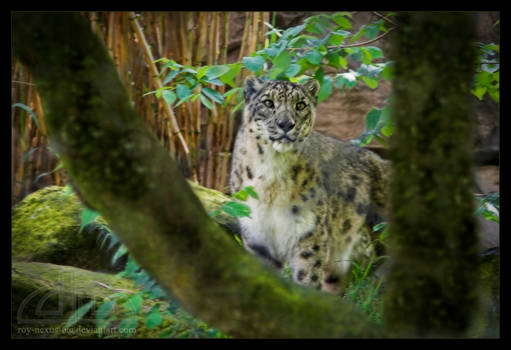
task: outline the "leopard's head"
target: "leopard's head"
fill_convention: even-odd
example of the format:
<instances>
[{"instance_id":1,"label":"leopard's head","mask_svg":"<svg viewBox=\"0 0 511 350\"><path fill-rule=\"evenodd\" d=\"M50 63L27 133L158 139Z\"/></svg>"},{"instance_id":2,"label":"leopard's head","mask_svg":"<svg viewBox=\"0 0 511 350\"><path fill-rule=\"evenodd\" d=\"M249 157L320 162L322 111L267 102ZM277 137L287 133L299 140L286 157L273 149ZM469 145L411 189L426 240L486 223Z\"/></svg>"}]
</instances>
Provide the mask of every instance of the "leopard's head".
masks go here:
<instances>
[{"instance_id":1,"label":"leopard's head","mask_svg":"<svg viewBox=\"0 0 511 350\"><path fill-rule=\"evenodd\" d=\"M250 75L245 81L244 92L245 103L244 112L244 119L251 131L261 138L270 141L274 149L279 152L283 152L291 150L297 145L305 140L312 130L314 122L319 85L316 80L311 79L302 84L297 84L286 81L265 81Z\"/></svg>"}]
</instances>

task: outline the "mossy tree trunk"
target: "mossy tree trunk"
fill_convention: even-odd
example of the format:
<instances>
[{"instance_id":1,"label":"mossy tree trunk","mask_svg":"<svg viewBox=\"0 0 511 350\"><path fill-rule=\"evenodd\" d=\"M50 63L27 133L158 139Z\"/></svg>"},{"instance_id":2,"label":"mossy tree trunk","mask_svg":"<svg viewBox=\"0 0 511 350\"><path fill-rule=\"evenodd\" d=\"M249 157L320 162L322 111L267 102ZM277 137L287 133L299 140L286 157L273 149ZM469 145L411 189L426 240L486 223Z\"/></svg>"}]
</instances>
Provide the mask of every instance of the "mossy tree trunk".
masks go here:
<instances>
[{"instance_id":1,"label":"mossy tree trunk","mask_svg":"<svg viewBox=\"0 0 511 350\"><path fill-rule=\"evenodd\" d=\"M472 190L472 120L470 96L470 87L475 67L475 56L473 28L469 15L460 13L423 12L399 14L397 20L401 25L393 43L392 52L395 68L393 111L396 127L391 153L393 164L392 201L392 222L390 227L393 263L390 274L384 314L387 323L393 329L410 336L462 336L469 326L477 306L478 261Z\"/></svg>"},{"instance_id":2,"label":"mossy tree trunk","mask_svg":"<svg viewBox=\"0 0 511 350\"><path fill-rule=\"evenodd\" d=\"M30 71L41 95L51 142L86 202L99 211L110 224L137 262L191 313L228 334L240 337L354 337L381 335L381 329L369 321L362 311L338 298L282 280L277 274L263 267L251 256L245 252L209 218L169 155L134 112L112 62L103 46L89 28L89 24L78 14L54 13L14 13L13 18L13 52Z\"/></svg>"}]
</instances>

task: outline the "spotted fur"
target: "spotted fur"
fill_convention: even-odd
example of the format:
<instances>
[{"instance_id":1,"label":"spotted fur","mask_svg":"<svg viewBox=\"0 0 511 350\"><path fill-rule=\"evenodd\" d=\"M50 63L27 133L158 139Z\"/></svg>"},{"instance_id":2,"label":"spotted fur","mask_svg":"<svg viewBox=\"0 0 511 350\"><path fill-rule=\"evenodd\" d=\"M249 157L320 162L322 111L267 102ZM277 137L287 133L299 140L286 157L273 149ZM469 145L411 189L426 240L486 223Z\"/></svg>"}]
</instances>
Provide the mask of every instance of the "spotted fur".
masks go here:
<instances>
[{"instance_id":1,"label":"spotted fur","mask_svg":"<svg viewBox=\"0 0 511 350\"><path fill-rule=\"evenodd\" d=\"M251 218L240 218L243 243L247 249L271 265L280 268L286 263L290 266L293 278L297 283L337 294L342 290L343 281L351 266L350 260L372 252L364 248L370 239L367 227L367 218L374 226L376 214L384 215L384 202L388 176L387 164L377 155L367 150L327 137L312 130L315 117L316 103L319 86L316 81L310 80L303 84L280 81L266 81L253 77L247 77L244 90L245 103L242 125L237 135L234 149L231 176L231 187L234 192L246 186L253 186L259 195L259 199L249 198L247 202L251 209Z\"/></svg>"}]
</instances>

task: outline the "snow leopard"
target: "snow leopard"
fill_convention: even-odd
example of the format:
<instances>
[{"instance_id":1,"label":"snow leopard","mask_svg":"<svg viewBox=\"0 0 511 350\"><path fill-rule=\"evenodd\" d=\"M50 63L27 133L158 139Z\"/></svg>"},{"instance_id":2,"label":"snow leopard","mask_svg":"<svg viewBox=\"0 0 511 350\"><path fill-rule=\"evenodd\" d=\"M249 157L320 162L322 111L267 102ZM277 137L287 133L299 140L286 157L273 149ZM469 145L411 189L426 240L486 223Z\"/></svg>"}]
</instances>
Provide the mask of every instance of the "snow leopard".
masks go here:
<instances>
[{"instance_id":1,"label":"snow leopard","mask_svg":"<svg viewBox=\"0 0 511 350\"><path fill-rule=\"evenodd\" d=\"M241 125L237 133L234 146L230 180L231 189L234 193L247 186L252 186L259 198L249 197L246 203L250 209L250 217L239 218L242 242L246 249L260 258L265 264L281 269L285 266L289 268L293 279L296 283L335 294L341 293L354 259L374 253L369 244L371 237L371 227L385 217L386 207L385 202L389 177L389 163L375 153L350 143L329 137L313 130L316 112L319 83L312 78L301 84L279 80L266 80L250 75L245 81L243 93L245 101Z\"/></svg>"}]
</instances>

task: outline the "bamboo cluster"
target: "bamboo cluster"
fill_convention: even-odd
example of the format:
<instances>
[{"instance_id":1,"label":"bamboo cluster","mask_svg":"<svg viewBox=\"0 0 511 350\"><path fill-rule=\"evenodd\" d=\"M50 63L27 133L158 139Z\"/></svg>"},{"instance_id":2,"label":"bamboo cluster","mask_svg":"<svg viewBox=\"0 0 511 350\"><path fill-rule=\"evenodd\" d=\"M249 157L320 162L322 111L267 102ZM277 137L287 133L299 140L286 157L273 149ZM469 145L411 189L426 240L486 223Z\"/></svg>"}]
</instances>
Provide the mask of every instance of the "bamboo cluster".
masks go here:
<instances>
[{"instance_id":1,"label":"bamboo cluster","mask_svg":"<svg viewBox=\"0 0 511 350\"><path fill-rule=\"evenodd\" d=\"M143 96L147 92L156 90L161 87L166 74L159 75L160 71L156 59L164 57L185 65L199 66L224 64L238 62L244 57L263 47L269 12L146 12L142 13L122 12L84 12L83 14L90 22L92 31L102 40L115 63L135 109L174 159L180 164L185 175L203 186L228 192L228 174L235 129L235 117L231 112L235 104L221 106L216 104L214 112L202 106L199 99L192 102L186 102L175 108L171 107L162 99L158 99L154 94ZM18 62L14 61L12 69L12 104L22 103L34 111L39 122L39 128L26 110L12 107L12 202L15 203L34 190L51 184L64 185L66 181L64 169L53 171L58 165L58 158L48 148L48 140L40 98L29 75ZM239 87L248 73L243 69L235 81ZM229 86L208 86L222 93L226 92ZM238 33L236 23L244 29Z\"/></svg>"}]
</instances>

